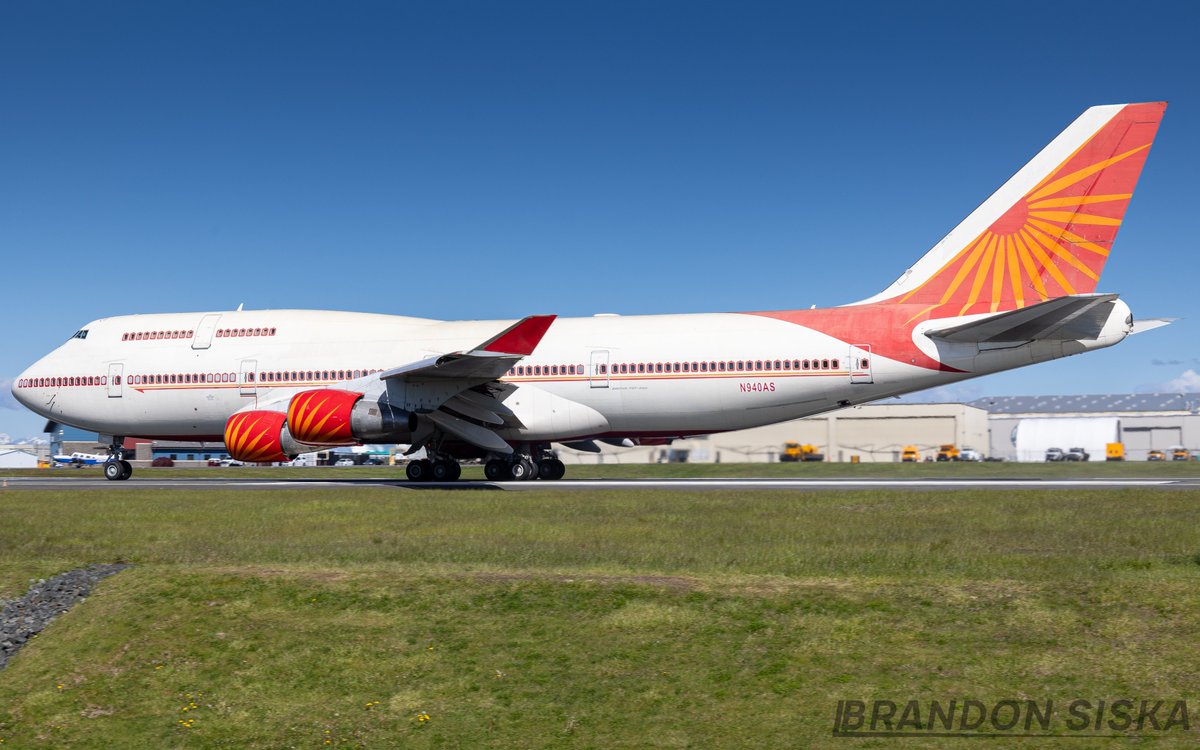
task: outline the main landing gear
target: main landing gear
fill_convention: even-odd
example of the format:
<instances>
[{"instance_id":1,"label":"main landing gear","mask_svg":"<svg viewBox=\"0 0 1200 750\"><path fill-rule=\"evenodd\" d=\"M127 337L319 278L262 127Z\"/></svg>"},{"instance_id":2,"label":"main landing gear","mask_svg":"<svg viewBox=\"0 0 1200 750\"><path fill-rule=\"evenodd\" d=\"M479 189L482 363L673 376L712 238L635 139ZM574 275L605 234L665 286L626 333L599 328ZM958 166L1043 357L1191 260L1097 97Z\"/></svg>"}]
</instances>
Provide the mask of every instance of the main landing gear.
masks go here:
<instances>
[{"instance_id":1,"label":"main landing gear","mask_svg":"<svg viewBox=\"0 0 1200 750\"><path fill-rule=\"evenodd\" d=\"M104 475L107 480L114 481L121 481L129 479L132 475L133 469L129 462L121 458L122 452L123 437L114 436L108 448L109 458L104 464Z\"/></svg>"},{"instance_id":2,"label":"main landing gear","mask_svg":"<svg viewBox=\"0 0 1200 750\"><path fill-rule=\"evenodd\" d=\"M549 451L548 446L542 446L529 453L519 451L506 458L493 458L484 464L485 477L490 481L521 481L539 479L550 481L562 479L565 474L565 465ZM436 455L432 457L409 462L406 467L407 480L414 482L452 482L460 479L461 467L457 461L446 455Z\"/></svg>"},{"instance_id":3,"label":"main landing gear","mask_svg":"<svg viewBox=\"0 0 1200 750\"><path fill-rule=\"evenodd\" d=\"M503 481L507 480L522 481L538 479L549 481L561 480L565 474L565 466L562 461L552 455L548 450L538 451L544 455L535 461L531 455L514 454L510 459L491 459L484 466L485 477L490 481Z\"/></svg>"},{"instance_id":4,"label":"main landing gear","mask_svg":"<svg viewBox=\"0 0 1200 750\"><path fill-rule=\"evenodd\" d=\"M461 476L461 465L452 458L438 458L436 459L422 459L410 462L406 468L406 475L409 480L415 482L447 482L456 481Z\"/></svg>"}]
</instances>

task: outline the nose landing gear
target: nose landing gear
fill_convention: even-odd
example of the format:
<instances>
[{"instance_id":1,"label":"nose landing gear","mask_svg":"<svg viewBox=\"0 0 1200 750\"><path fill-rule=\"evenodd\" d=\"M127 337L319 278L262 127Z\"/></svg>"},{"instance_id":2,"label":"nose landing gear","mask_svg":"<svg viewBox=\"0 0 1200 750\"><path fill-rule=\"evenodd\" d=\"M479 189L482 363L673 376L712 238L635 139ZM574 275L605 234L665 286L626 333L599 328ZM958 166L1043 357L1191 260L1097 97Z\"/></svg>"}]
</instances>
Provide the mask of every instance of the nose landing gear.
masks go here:
<instances>
[{"instance_id":1,"label":"nose landing gear","mask_svg":"<svg viewBox=\"0 0 1200 750\"><path fill-rule=\"evenodd\" d=\"M109 457L104 466L104 475L107 480L114 481L121 481L129 479L132 475L133 469L130 463L122 459L122 445L125 439L120 436L113 436L108 449Z\"/></svg>"}]
</instances>

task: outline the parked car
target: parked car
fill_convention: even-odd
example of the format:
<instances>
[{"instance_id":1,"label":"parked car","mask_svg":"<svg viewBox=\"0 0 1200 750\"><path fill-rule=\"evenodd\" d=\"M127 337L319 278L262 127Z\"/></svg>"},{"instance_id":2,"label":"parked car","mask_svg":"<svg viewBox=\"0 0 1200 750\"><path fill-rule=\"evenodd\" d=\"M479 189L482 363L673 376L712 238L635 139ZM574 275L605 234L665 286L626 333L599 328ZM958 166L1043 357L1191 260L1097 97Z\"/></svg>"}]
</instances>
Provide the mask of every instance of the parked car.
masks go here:
<instances>
[{"instance_id":1,"label":"parked car","mask_svg":"<svg viewBox=\"0 0 1200 750\"><path fill-rule=\"evenodd\" d=\"M343 467L352 466L356 465L352 459L344 458L336 461L334 465L336 467Z\"/></svg>"},{"instance_id":2,"label":"parked car","mask_svg":"<svg viewBox=\"0 0 1200 750\"><path fill-rule=\"evenodd\" d=\"M1045 455L1045 461L1050 462L1057 462L1065 460L1065 454L1061 448L1053 447L1047 449Z\"/></svg>"},{"instance_id":3,"label":"parked car","mask_svg":"<svg viewBox=\"0 0 1200 750\"><path fill-rule=\"evenodd\" d=\"M153 467L174 467L174 461L169 457L161 456L152 460L151 465Z\"/></svg>"},{"instance_id":4,"label":"parked car","mask_svg":"<svg viewBox=\"0 0 1200 750\"><path fill-rule=\"evenodd\" d=\"M236 459L230 458L220 460L219 465L223 467L236 467L245 466L244 462Z\"/></svg>"},{"instance_id":5,"label":"parked car","mask_svg":"<svg viewBox=\"0 0 1200 750\"><path fill-rule=\"evenodd\" d=\"M981 453L971 448L965 448L960 450L957 459L959 461L978 462L984 460Z\"/></svg>"},{"instance_id":6,"label":"parked car","mask_svg":"<svg viewBox=\"0 0 1200 750\"><path fill-rule=\"evenodd\" d=\"M1064 456L1065 460L1070 461L1083 461L1085 462L1090 460L1090 454L1084 449L1080 447L1073 447L1068 450Z\"/></svg>"},{"instance_id":7,"label":"parked car","mask_svg":"<svg viewBox=\"0 0 1200 750\"><path fill-rule=\"evenodd\" d=\"M1165 460L1165 456L1163 451L1157 449L1153 449L1148 452L1147 457L1147 461L1161 461Z\"/></svg>"},{"instance_id":8,"label":"parked car","mask_svg":"<svg viewBox=\"0 0 1200 750\"><path fill-rule=\"evenodd\" d=\"M1170 449L1171 453L1171 457L1173 461L1187 461L1191 459L1191 454L1189 450L1182 446L1174 446Z\"/></svg>"}]
</instances>

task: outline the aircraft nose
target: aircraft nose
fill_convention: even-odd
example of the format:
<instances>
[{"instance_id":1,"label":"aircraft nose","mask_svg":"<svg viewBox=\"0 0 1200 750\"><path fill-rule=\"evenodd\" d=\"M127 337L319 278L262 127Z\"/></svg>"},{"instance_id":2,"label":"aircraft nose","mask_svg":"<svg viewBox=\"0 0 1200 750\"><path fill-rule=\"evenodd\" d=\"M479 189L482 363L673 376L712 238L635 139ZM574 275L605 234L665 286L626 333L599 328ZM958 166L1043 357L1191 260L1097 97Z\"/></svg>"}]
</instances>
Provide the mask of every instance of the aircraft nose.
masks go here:
<instances>
[{"instance_id":1,"label":"aircraft nose","mask_svg":"<svg viewBox=\"0 0 1200 750\"><path fill-rule=\"evenodd\" d=\"M31 370L27 370L13 380L10 386L10 390L11 394L16 401L27 408L30 408L30 401L31 389L26 387L26 384L32 381Z\"/></svg>"}]
</instances>

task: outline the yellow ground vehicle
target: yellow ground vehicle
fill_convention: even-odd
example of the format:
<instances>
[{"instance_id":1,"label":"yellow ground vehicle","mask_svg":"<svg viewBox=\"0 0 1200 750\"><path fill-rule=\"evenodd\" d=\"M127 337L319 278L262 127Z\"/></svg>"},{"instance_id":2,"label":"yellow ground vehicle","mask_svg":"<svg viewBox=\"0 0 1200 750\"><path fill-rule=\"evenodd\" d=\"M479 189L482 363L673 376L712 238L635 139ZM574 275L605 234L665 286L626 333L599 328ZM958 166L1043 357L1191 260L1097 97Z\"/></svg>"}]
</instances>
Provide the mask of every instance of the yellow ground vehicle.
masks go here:
<instances>
[{"instance_id":1,"label":"yellow ground vehicle","mask_svg":"<svg viewBox=\"0 0 1200 750\"><path fill-rule=\"evenodd\" d=\"M819 453L815 445L807 444L802 444L793 441L785 442L783 453L780 456L780 462L819 462L824 460L823 454Z\"/></svg>"},{"instance_id":2,"label":"yellow ground vehicle","mask_svg":"<svg viewBox=\"0 0 1200 750\"><path fill-rule=\"evenodd\" d=\"M907 445L902 448L901 459L902 462L920 462L920 457L917 446L913 445Z\"/></svg>"},{"instance_id":3,"label":"yellow ground vehicle","mask_svg":"<svg viewBox=\"0 0 1200 750\"><path fill-rule=\"evenodd\" d=\"M1147 457L1147 461L1161 461L1165 460L1165 456L1162 450L1153 449L1148 452Z\"/></svg>"},{"instance_id":4,"label":"yellow ground vehicle","mask_svg":"<svg viewBox=\"0 0 1200 750\"><path fill-rule=\"evenodd\" d=\"M1125 452L1123 443L1117 442L1115 443L1106 443L1106 461L1125 461Z\"/></svg>"},{"instance_id":5,"label":"yellow ground vehicle","mask_svg":"<svg viewBox=\"0 0 1200 750\"><path fill-rule=\"evenodd\" d=\"M1173 446L1171 449L1171 458L1175 461L1187 461L1191 459L1190 451L1182 446Z\"/></svg>"},{"instance_id":6,"label":"yellow ground vehicle","mask_svg":"<svg viewBox=\"0 0 1200 750\"><path fill-rule=\"evenodd\" d=\"M954 444L945 444L940 446L936 458L937 461L957 461L959 456L959 450Z\"/></svg>"}]
</instances>

